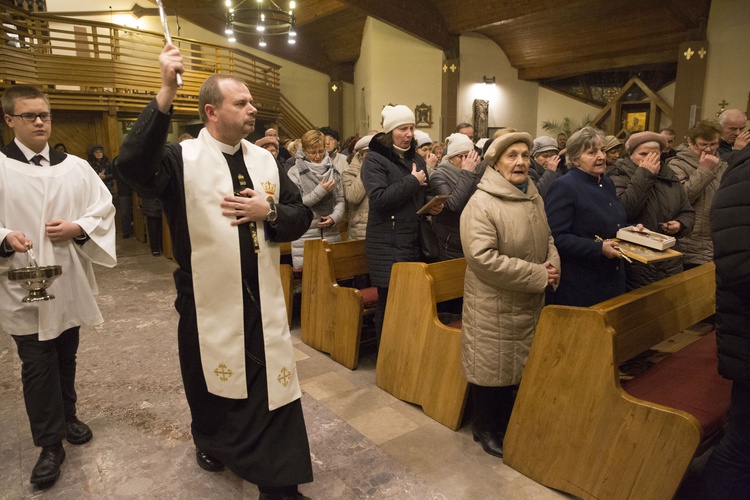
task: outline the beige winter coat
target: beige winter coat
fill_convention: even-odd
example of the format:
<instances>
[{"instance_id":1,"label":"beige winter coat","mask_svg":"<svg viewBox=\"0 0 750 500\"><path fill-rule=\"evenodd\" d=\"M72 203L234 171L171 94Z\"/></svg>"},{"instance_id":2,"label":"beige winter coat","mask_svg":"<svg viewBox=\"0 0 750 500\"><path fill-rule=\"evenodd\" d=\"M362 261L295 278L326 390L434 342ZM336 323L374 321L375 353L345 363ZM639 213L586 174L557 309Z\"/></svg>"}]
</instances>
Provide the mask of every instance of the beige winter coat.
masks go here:
<instances>
[{"instance_id":1,"label":"beige winter coat","mask_svg":"<svg viewBox=\"0 0 750 500\"><path fill-rule=\"evenodd\" d=\"M699 165L700 156L688 148L680 150L677 155L669 159L667 164L679 179L686 193L688 200L695 211L695 224L691 233L679 241L680 249L684 255L684 262L691 264L702 264L713 260L713 244L710 231L709 216L715 193L719 186L722 177L727 168L727 163L723 161L712 171Z\"/></svg>"},{"instance_id":2,"label":"beige winter coat","mask_svg":"<svg viewBox=\"0 0 750 500\"><path fill-rule=\"evenodd\" d=\"M543 306L548 274L543 263L549 260L559 271L560 261L547 221L542 199L532 182L528 182L528 193L523 193L492 168L487 168L477 190L468 203L461 216L461 239L467 264L465 279L462 336L462 361L464 375L470 383L485 386L505 386L519 383L528 355L537 322Z\"/></svg>"},{"instance_id":3,"label":"beige winter coat","mask_svg":"<svg viewBox=\"0 0 750 500\"><path fill-rule=\"evenodd\" d=\"M354 155L351 162L342 174L342 182L346 201L348 222L348 240L361 240L365 239L369 207L369 201L360 176L362 163L359 155Z\"/></svg>"}]
</instances>

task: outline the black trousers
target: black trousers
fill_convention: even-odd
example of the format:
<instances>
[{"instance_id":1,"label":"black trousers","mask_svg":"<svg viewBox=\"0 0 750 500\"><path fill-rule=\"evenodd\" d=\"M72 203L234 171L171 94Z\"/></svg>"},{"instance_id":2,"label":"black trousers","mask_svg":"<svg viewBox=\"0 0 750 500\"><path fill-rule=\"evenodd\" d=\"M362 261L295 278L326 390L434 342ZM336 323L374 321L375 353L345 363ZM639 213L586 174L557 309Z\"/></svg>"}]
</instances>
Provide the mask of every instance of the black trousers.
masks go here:
<instances>
[{"instance_id":1,"label":"black trousers","mask_svg":"<svg viewBox=\"0 0 750 500\"><path fill-rule=\"evenodd\" d=\"M728 423L723 438L715 447L704 469L704 490L701 494L701 498L713 500L734 500L750 498L750 387L738 381L733 381Z\"/></svg>"},{"instance_id":2,"label":"black trousers","mask_svg":"<svg viewBox=\"0 0 750 500\"><path fill-rule=\"evenodd\" d=\"M24 399L35 446L49 446L60 442L66 437L65 421L76 416L76 405L77 397L75 389L76 359L79 342L79 326L64 331L57 339L40 341L37 334L31 335L13 336L22 365L22 379Z\"/></svg>"}]
</instances>

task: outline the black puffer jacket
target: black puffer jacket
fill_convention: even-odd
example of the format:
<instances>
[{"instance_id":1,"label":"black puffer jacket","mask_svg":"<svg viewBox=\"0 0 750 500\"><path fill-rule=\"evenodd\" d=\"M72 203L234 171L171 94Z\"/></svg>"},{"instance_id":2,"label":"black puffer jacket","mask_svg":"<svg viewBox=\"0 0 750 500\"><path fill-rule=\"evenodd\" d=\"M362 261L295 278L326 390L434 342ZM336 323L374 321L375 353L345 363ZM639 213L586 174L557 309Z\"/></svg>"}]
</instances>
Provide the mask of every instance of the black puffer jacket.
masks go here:
<instances>
[{"instance_id":1,"label":"black puffer jacket","mask_svg":"<svg viewBox=\"0 0 750 500\"><path fill-rule=\"evenodd\" d=\"M420 186L419 181L411 173L413 164L427 175L426 166L422 156L416 153L416 141L412 141L411 147L405 154L403 159L392 149L387 147L381 142L385 135L381 133L375 136L370 143L370 151L365 158L362 168L361 178L369 199L369 210L366 234L366 254L371 281L374 287L388 287L392 263L422 260L418 236L418 219L417 212L428 200L428 186Z\"/></svg>"},{"instance_id":2,"label":"black puffer jacket","mask_svg":"<svg viewBox=\"0 0 750 500\"><path fill-rule=\"evenodd\" d=\"M745 385L750 385L750 195L750 147L746 147L735 155L716 193L710 218L711 232L714 244L714 258L716 266L716 308L717 344L720 374L726 378L737 381Z\"/></svg>"},{"instance_id":3,"label":"black puffer jacket","mask_svg":"<svg viewBox=\"0 0 750 500\"><path fill-rule=\"evenodd\" d=\"M695 213L679 180L670 168L662 164L658 174L651 173L648 169L639 167L629 158L622 158L606 171L615 185L617 196L625 208L628 225L643 224L647 229L661 233L661 223L675 220L681 222L681 230L675 237L680 238L690 234L695 223ZM671 259L646 265L636 262L626 265L626 285L628 291L653 283L682 271L682 259Z\"/></svg>"}]
</instances>

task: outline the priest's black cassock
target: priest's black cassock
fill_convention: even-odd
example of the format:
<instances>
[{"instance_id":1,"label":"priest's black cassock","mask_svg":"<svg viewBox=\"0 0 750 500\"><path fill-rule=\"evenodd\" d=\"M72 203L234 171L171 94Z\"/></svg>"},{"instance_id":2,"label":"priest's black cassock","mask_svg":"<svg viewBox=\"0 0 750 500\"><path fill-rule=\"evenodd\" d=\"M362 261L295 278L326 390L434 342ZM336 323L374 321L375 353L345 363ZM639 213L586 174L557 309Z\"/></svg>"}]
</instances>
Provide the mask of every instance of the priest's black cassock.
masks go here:
<instances>
[{"instance_id":1,"label":"priest's black cassock","mask_svg":"<svg viewBox=\"0 0 750 500\"><path fill-rule=\"evenodd\" d=\"M115 164L123 179L134 187L139 194L161 198L171 234L174 257L179 267L174 273L177 291L176 308L180 315L178 330L179 355L184 385L192 416L192 433L197 448L223 462L239 476L253 483L267 487L277 487L300 484L313 481L309 449L300 399L269 412L265 364L265 351L260 309L261 305L258 278L258 261L249 224L237 225L240 247L243 293L245 347L248 399L230 399L208 393L201 361L191 265L191 249L185 200L182 149L179 144L165 145L171 116L158 111L155 99L145 109L124 142ZM295 240L309 228L313 213L303 204L298 190L284 172L280 171L277 227L265 223L265 237L275 242ZM254 189L240 150L236 155L225 155L236 193L247 187Z\"/></svg>"}]
</instances>

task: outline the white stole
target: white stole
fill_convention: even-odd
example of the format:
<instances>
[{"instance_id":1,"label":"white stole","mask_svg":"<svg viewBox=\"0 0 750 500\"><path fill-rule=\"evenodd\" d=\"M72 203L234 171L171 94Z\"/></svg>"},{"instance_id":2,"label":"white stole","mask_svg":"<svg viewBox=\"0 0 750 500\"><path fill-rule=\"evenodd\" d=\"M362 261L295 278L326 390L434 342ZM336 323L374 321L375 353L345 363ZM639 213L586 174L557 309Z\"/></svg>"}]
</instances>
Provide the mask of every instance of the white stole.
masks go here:
<instances>
[{"instance_id":1,"label":"white stole","mask_svg":"<svg viewBox=\"0 0 750 500\"><path fill-rule=\"evenodd\" d=\"M222 215L220 204L224 198L234 192L228 164L216 142L204 128L197 139L181 142L184 167L184 184L187 219L192 249L191 264L202 365L208 391L213 394L232 399L248 398L245 359L244 323L240 249L237 228L229 224L235 219ZM274 410L301 397L279 270L280 249L277 243L265 240L264 222L258 222L257 232L260 249L258 256L258 275L265 354L269 410ZM261 148L242 139L243 158L256 193L265 198L272 196L275 202L279 201L279 172L273 157Z\"/></svg>"}]
</instances>

